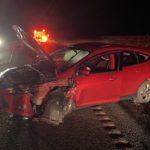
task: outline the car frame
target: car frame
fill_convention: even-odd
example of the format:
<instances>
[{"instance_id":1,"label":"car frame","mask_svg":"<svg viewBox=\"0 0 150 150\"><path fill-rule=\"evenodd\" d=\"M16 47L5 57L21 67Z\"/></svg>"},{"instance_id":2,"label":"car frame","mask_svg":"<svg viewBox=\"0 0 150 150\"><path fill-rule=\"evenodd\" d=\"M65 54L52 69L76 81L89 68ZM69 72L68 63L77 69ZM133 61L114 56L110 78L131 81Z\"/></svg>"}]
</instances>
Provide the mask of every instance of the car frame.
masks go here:
<instances>
[{"instance_id":1,"label":"car frame","mask_svg":"<svg viewBox=\"0 0 150 150\"><path fill-rule=\"evenodd\" d=\"M37 53L39 59L35 63L13 68L8 68L0 74L0 92L1 100L0 98L1 110L24 116L33 117L38 117L39 119L48 123L57 125L63 122L64 117L73 111L81 108L106 103L118 102L121 100L132 99L134 103L138 104L149 103L150 101L150 71L149 67L150 63L150 51L145 49L126 46L97 42L86 42L82 43L78 43L67 46L62 49L51 52L48 55L40 48ZM25 34L21 28L17 26L15 26L17 32L21 38ZM26 35L21 41L26 42ZM39 49L37 44L33 50ZM32 44L27 46L32 47ZM48 67L51 65L51 69Z\"/></svg>"},{"instance_id":2,"label":"car frame","mask_svg":"<svg viewBox=\"0 0 150 150\"><path fill-rule=\"evenodd\" d=\"M76 76L76 73L77 74L81 64L87 61L93 57L98 55L99 54L104 55L110 53L117 53L118 57L117 63L119 64L116 69L117 70L102 72L99 75L99 79L101 75L101 80L103 80L103 76L106 83L114 88L110 89L106 84L106 90L105 94L110 93L108 94L115 93L116 88L117 90L119 85L120 87L120 91L118 91L118 95L117 97L103 98L105 99L100 98L100 100L96 101L92 100L88 103L81 103L80 97L84 98L76 92L74 92L75 94L74 96L76 97L74 101L75 101L77 106L79 107L80 106L91 105L110 102L116 102L120 100L120 99L124 99L128 97L135 97L136 93L142 84L149 82L150 76L149 66L150 60L149 62L150 51L139 48L132 47L126 46L116 45L97 43L93 43L89 42L91 43L82 43L74 45L74 47L76 47L80 48L80 45L91 45L93 44L102 45L97 48L97 51L95 47L94 46L95 50L90 49L90 55L89 55L73 66L66 71L60 73L59 78L63 79L69 76L75 76L76 80L77 86L79 86L81 79L86 78L86 80L84 84L90 84L89 80L92 80L92 78L88 80L90 71L89 73L88 70L85 74L83 73L80 77ZM126 64L126 66L122 66L121 63L121 56L123 52L130 53L135 53L135 57L137 57L136 53L143 55L144 55L148 58L146 60L142 62L138 62L138 58L137 58L137 62L134 63L136 64ZM115 82L114 78L119 78L119 76L122 76L122 78L119 82ZM93 94L91 92L91 95L89 94L90 97L94 97L94 95L98 95L99 93L100 92ZM133 82L128 83L127 81L127 77L128 78ZM126 80L124 84L126 84L127 85L122 85L123 83L121 80ZM97 74L93 74L94 77L98 76ZM100 83L102 81L98 80L96 80ZM134 101L138 103L138 99ZM89 90L85 92L89 93ZM150 100L146 100L144 103ZM141 75L140 78L137 76ZM132 73L129 72L133 71L132 72Z\"/></svg>"}]
</instances>

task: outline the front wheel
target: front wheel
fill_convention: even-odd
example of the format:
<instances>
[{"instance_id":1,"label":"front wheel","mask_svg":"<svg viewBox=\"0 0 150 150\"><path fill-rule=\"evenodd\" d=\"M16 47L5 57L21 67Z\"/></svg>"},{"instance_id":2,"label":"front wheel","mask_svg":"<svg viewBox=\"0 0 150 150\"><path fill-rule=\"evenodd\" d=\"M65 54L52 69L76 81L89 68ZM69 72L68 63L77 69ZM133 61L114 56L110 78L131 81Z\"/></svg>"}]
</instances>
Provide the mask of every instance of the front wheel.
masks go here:
<instances>
[{"instance_id":1,"label":"front wheel","mask_svg":"<svg viewBox=\"0 0 150 150\"><path fill-rule=\"evenodd\" d=\"M48 96L48 101L45 108L44 112L42 116L42 120L50 124L57 125L58 125L63 122L64 117L70 113L71 113L74 108L74 104L73 101L69 100L66 100L65 95L64 97L64 92L60 89L58 89L56 90L51 93L50 92L50 96Z\"/></svg>"},{"instance_id":2,"label":"front wheel","mask_svg":"<svg viewBox=\"0 0 150 150\"><path fill-rule=\"evenodd\" d=\"M150 101L150 81L148 80L146 81L144 81L140 86L137 91L136 96L136 98L134 100L135 103L140 104L149 103Z\"/></svg>"}]
</instances>

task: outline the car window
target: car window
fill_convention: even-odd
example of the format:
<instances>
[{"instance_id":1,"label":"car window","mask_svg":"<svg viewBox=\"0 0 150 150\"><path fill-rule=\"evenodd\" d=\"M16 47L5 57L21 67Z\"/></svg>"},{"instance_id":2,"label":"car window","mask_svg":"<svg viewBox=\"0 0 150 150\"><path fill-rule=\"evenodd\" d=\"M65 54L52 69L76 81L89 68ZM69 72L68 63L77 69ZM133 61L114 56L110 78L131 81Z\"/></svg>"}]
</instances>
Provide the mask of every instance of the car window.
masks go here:
<instances>
[{"instance_id":1,"label":"car window","mask_svg":"<svg viewBox=\"0 0 150 150\"><path fill-rule=\"evenodd\" d=\"M66 48L65 49L57 50L49 55L52 57L52 58L55 64L57 72L62 72L66 70L72 66L73 65L77 63L82 59L88 55L89 53L89 51L76 49Z\"/></svg>"},{"instance_id":2,"label":"car window","mask_svg":"<svg viewBox=\"0 0 150 150\"><path fill-rule=\"evenodd\" d=\"M123 51L125 52L122 52L121 59L121 63L122 67L129 66L133 65L138 64L137 56L136 56L134 52L127 51Z\"/></svg>"},{"instance_id":3,"label":"car window","mask_svg":"<svg viewBox=\"0 0 150 150\"><path fill-rule=\"evenodd\" d=\"M147 54L137 53L139 63L143 63L148 61L150 57L150 56L146 55Z\"/></svg>"},{"instance_id":4,"label":"car window","mask_svg":"<svg viewBox=\"0 0 150 150\"><path fill-rule=\"evenodd\" d=\"M79 67L81 68L86 67L90 67L91 71L91 73L98 73L109 72L117 70L117 65L118 65L117 63L118 57L116 53L112 53L110 54L98 55L93 57Z\"/></svg>"}]
</instances>

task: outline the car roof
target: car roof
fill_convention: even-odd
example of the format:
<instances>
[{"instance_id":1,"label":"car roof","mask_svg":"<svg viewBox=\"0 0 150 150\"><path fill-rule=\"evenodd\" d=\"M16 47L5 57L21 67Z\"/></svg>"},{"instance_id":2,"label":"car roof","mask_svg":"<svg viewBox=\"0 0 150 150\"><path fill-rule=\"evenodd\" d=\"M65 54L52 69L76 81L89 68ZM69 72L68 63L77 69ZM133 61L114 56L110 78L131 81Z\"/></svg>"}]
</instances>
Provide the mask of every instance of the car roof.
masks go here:
<instances>
[{"instance_id":1,"label":"car roof","mask_svg":"<svg viewBox=\"0 0 150 150\"><path fill-rule=\"evenodd\" d=\"M124 45L118 44L114 44L106 42L99 42L95 41L97 42L93 41L95 42L91 41L93 42L80 42L68 45L70 48L80 49L82 50L86 50L90 52L92 52L99 49L104 48L114 48L112 47L117 48L125 48L142 50L150 52L150 50L148 49L143 48L134 46Z\"/></svg>"},{"instance_id":2,"label":"car roof","mask_svg":"<svg viewBox=\"0 0 150 150\"><path fill-rule=\"evenodd\" d=\"M110 45L110 44L99 42L80 42L82 43L77 43L69 45L69 47L77 49L87 50L92 52L93 51L103 47L109 47Z\"/></svg>"},{"instance_id":3,"label":"car roof","mask_svg":"<svg viewBox=\"0 0 150 150\"><path fill-rule=\"evenodd\" d=\"M137 48L135 47L125 45L117 44L113 44L101 42L84 42L82 43L77 43L69 45L70 48L80 49L84 50L88 50L88 51L92 52L98 49L108 47L117 47L132 48Z\"/></svg>"}]
</instances>

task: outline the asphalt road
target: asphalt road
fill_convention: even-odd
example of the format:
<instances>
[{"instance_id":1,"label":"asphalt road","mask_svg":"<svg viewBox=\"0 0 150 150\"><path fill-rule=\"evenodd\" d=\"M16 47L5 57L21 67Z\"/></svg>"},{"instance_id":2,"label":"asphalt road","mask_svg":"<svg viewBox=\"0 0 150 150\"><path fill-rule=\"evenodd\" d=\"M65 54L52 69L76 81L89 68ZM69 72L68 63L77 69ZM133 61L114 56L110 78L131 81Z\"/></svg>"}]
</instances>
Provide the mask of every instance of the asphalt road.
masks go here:
<instances>
[{"instance_id":1,"label":"asphalt road","mask_svg":"<svg viewBox=\"0 0 150 150\"><path fill-rule=\"evenodd\" d=\"M99 106L76 111L71 114L66 118L65 117L64 123L59 126L52 126L42 122L35 122L19 119L21 118L10 118L7 114L3 113L0 114L0 150L113 150L122 149L129 150L127 149L138 150L150 150L150 116L148 112L143 112L143 109L137 108L134 104L127 102L116 104L107 104Z\"/></svg>"}]
</instances>

